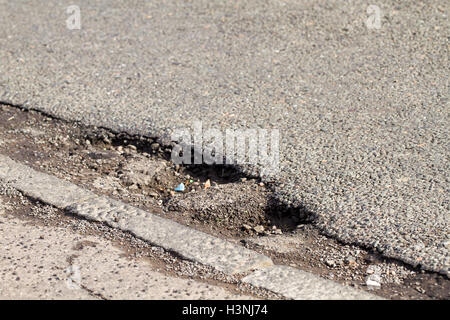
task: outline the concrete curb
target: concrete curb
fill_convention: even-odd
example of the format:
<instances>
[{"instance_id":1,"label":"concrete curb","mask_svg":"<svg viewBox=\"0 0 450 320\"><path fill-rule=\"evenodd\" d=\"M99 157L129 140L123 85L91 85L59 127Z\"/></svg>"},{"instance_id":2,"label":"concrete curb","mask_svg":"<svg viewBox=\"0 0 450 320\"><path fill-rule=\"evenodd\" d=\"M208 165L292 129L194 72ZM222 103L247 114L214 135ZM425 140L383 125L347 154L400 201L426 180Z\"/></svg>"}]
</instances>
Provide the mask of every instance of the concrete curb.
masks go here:
<instances>
[{"instance_id":1,"label":"concrete curb","mask_svg":"<svg viewBox=\"0 0 450 320\"><path fill-rule=\"evenodd\" d=\"M262 270L257 270L241 280L244 282L276 292L287 298L298 300L339 300L343 299L350 300L370 300L379 298L363 291L341 285L332 281L326 280L310 273L286 266L281 266L275 265Z\"/></svg>"},{"instance_id":2,"label":"concrete curb","mask_svg":"<svg viewBox=\"0 0 450 320\"><path fill-rule=\"evenodd\" d=\"M126 204L109 198L96 195L71 183L35 170L29 167L14 161L6 156L0 155L0 178L28 196L90 220L104 222L112 227L119 228L153 244L177 253L186 258L212 267L227 274L236 274L257 270L242 280L256 286L262 287L292 299L376 299L376 296L320 278L312 274L288 267L282 266L274 266L270 258L227 241L193 229Z\"/></svg>"}]
</instances>

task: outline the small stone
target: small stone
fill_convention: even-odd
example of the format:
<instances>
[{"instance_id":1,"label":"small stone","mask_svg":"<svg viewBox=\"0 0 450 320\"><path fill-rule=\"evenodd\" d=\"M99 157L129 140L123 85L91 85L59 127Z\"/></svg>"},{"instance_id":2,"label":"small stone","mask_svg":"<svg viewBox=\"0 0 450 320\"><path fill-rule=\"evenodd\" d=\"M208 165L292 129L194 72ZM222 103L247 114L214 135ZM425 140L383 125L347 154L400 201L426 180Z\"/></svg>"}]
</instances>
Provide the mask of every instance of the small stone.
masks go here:
<instances>
[{"instance_id":1,"label":"small stone","mask_svg":"<svg viewBox=\"0 0 450 320\"><path fill-rule=\"evenodd\" d=\"M264 226L260 225L257 226L253 228L254 230L255 231L259 233L263 233L265 229L264 230Z\"/></svg>"},{"instance_id":2,"label":"small stone","mask_svg":"<svg viewBox=\"0 0 450 320\"><path fill-rule=\"evenodd\" d=\"M327 260L326 259L325 264L330 267L335 267L336 265L335 261L330 259L331 260Z\"/></svg>"},{"instance_id":3,"label":"small stone","mask_svg":"<svg viewBox=\"0 0 450 320\"><path fill-rule=\"evenodd\" d=\"M246 224L245 223L242 227L246 230L251 230L252 228L252 227Z\"/></svg>"},{"instance_id":4,"label":"small stone","mask_svg":"<svg viewBox=\"0 0 450 320\"><path fill-rule=\"evenodd\" d=\"M155 198L159 196L160 195L156 192L152 191L148 193L148 195Z\"/></svg>"},{"instance_id":5,"label":"small stone","mask_svg":"<svg viewBox=\"0 0 450 320\"><path fill-rule=\"evenodd\" d=\"M274 232L272 233L280 235L283 233L281 229L276 229L272 231Z\"/></svg>"},{"instance_id":6,"label":"small stone","mask_svg":"<svg viewBox=\"0 0 450 320\"><path fill-rule=\"evenodd\" d=\"M204 189L207 189L211 187L211 183L209 179L205 182L204 187Z\"/></svg>"},{"instance_id":7,"label":"small stone","mask_svg":"<svg viewBox=\"0 0 450 320\"><path fill-rule=\"evenodd\" d=\"M381 272L381 270L379 266L373 265L371 265L367 268L366 273L370 275L373 274L379 275Z\"/></svg>"},{"instance_id":8,"label":"small stone","mask_svg":"<svg viewBox=\"0 0 450 320\"><path fill-rule=\"evenodd\" d=\"M129 186L130 191L131 190L135 190L139 189L138 185L137 184L133 184Z\"/></svg>"}]
</instances>

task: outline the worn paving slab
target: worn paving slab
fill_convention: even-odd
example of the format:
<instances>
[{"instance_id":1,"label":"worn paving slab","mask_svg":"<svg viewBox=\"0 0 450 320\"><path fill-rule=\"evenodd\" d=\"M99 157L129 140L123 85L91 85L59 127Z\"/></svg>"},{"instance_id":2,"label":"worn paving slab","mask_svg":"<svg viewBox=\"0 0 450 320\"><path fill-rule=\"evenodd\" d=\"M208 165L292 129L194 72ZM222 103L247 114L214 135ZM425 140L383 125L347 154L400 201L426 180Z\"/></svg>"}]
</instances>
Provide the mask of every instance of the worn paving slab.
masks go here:
<instances>
[{"instance_id":1,"label":"worn paving slab","mask_svg":"<svg viewBox=\"0 0 450 320\"><path fill-rule=\"evenodd\" d=\"M170 129L190 126L194 120L202 120L205 128L279 128L281 135L281 160L278 196L288 204L303 205L317 216L316 225L327 233L340 239L378 249L385 254L428 269L449 274L448 185L448 79L449 69L448 24L449 2L437 0L424 2L385 0L377 2L382 14L380 29L368 29L365 23L368 17L367 10L372 1L355 0L350 2L322 0L233 1L201 0L192 2L170 1L142 1L78 0L82 18L80 31L66 29L67 8L73 2L53 0L42 2L0 0L0 100L41 110L63 118L145 135L162 136Z\"/></svg>"},{"instance_id":2,"label":"worn paving slab","mask_svg":"<svg viewBox=\"0 0 450 320\"><path fill-rule=\"evenodd\" d=\"M131 260L125 256L124 252L99 236L80 235L66 228L40 226L5 215L0 201L0 278L0 299L119 299L155 299L162 300L185 299L229 299L238 300L252 298L248 296L234 294L221 287L193 280L168 276L156 271L154 267L144 260ZM83 246L76 245L84 242Z\"/></svg>"},{"instance_id":3,"label":"worn paving slab","mask_svg":"<svg viewBox=\"0 0 450 320\"><path fill-rule=\"evenodd\" d=\"M298 269L286 266L273 266L262 270L258 270L241 280L244 282L273 291L291 299L300 300L368 300L379 299L381 298L363 291L343 286L337 283L314 276L307 272L302 271Z\"/></svg>"}]
</instances>

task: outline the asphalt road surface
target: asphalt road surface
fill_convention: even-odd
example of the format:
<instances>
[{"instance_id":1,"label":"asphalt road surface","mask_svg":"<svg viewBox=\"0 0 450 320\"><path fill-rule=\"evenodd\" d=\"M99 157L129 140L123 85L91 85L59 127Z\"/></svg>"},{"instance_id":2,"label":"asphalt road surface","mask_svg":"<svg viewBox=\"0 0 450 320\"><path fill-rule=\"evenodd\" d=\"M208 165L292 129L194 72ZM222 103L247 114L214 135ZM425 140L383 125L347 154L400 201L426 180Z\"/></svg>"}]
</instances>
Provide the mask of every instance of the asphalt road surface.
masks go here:
<instances>
[{"instance_id":1,"label":"asphalt road surface","mask_svg":"<svg viewBox=\"0 0 450 320\"><path fill-rule=\"evenodd\" d=\"M115 245L100 235L85 235L78 233L69 227L51 227L28 220L20 220L11 211L30 210L30 208L13 208L0 197L0 257L0 267L2 271L0 275L0 299L7 299L116 299L158 299L162 300L187 299L251 299L251 296L234 294L223 287L177 276L168 276L160 271L151 260L132 258L126 255L126 250ZM33 210L40 210L33 206ZM0 184L0 189L5 187Z\"/></svg>"},{"instance_id":2,"label":"asphalt road surface","mask_svg":"<svg viewBox=\"0 0 450 320\"><path fill-rule=\"evenodd\" d=\"M378 249L385 254L428 269L449 274L448 149L449 107L448 103L449 45L449 3L445 1L327 1L323 0L245 1L200 0L196 1L29 1L0 1L0 100L41 110L66 119L147 135L163 135L173 128L191 126L194 120L201 120L204 127L221 129L238 128L280 129L281 138L281 158L277 194L284 202L304 206L316 216L315 224L327 233L344 241L357 243ZM66 7L74 4L80 7L81 29L68 29ZM367 8L375 4L380 10L380 29L375 28L377 10Z\"/></svg>"}]
</instances>

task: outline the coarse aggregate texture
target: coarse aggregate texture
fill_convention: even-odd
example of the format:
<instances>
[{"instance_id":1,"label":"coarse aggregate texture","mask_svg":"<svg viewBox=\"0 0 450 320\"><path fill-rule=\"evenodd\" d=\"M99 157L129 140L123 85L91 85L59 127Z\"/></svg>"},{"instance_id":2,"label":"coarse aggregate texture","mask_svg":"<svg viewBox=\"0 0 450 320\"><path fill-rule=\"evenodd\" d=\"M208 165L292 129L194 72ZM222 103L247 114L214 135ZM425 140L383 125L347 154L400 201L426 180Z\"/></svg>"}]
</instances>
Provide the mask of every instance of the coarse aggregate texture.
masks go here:
<instances>
[{"instance_id":1,"label":"coarse aggregate texture","mask_svg":"<svg viewBox=\"0 0 450 320\"><path fill-rule=\"evenodd\" d=\"M71 250L80 250L86 247L94 247L85 259L76 254L68 256L68 248L58 248L58 244L71 245L76 242L73 238L67 239L66 235L72 233L65 228L48 229L46 235L35 236L45 228L32 226L30 230L22 230L30 227L17 219L2 219L6 206L0 198L0 224L11 230L4 238L5 259L13 262L13 268L7 268L0 281L6 284L7 290L0 290L0 297L15 298L34 298L54 299L72 295L74 299L86 299L90 295L94 297L128 299L133 297L152 299L161 297L162 290L149 290L149 295L141 296L140 293L145 292L157 281L169 298L183 298L185 287L189 286L192 291L185 295L197 294L197 285L204 289L200 283L178 279L170 279L156 272L137 270L137 264L129 261L122 265L111 253L98 249L96 241L85 239L77 243ZM242 273L250 274L242 281L270 291L284 297L294 299L373 299L377 297L362 291L324 279L310 273L283 266L273 266L271 259L253 251L149 213L121 202L104 197L97 197L76 201L64 209L67 212L117 228L197 262L205 264L230 275ZM71 184L54 177L50 179L42 179L43 189L54 194L50 196L36 195L33 190L36 186L34 181L45 176L50 177L0 155L0 159L4 166L0 170L0 188L4 194L22 192L48 204L61 201L61 194L69 193L74 189ZM88 293L84 295L73 295L62 287L61 276L53 273L54 283L42 281L42 277L35 274L36 263L31 268L30 249L38 259L45 260L52 256L53 266L38 267L63 272L57 265L61 254L70 265L65 271L68 277L65 281L68 289L84 289ZM116 281L123 282L122 278L116 279L105 276L112 266L112 274L123 276L129 281L124 285L118 285ZM26 279L11 286L12 277L23 273ZM88 273L81 284L81 267L76 263L82 261L84 265L83 271ZM49 180L55 186L55 190L48 191ZM54 246L49 246L48 234L52 234L50 241ZM34 238L39 244L35 243L26 237ZM182 295L170 295L181 291ZM238 296L227 296L230 300ZM96 274L99 266L102 272ZM262 273L258 269L268 269ZM43 215L52 214L51 210ZM137 288L135 281L141 284ZM52 288L57 290L51 294ZM15 280L21 280L19 275Z\"/></svg>"},{"instance_id":2,"label":"coarse aggregate texture","mask_svg":"<svg viewBox=\"0 0 450 320\"><path fill-rule=\"evenodd\" d=\"M316 216L315 225L328 234L341 240L377 249L384 254L433 271L449 274L448 149L449 108L448 101L449 50L448 43L448 2L435 0L425 2L385 0L377 4L382 12L381 29L369 29L366 25L368 1L287 0L283 1L222 1L216 0L182 1L76 1L81 11L81 30L68 30L66 25L68 1L29 2L0 0L0 100L41 110L66 119L147 136L167 136L171 129L191 126L194 120L202 120L204 128L277 128L281 134L281 159L276 191L279 198L289 205L303 206Z\"/></svg>"},{"instance_id":3,"label":"coarse aggregate texture","mask_svg":"<svg viewBox=\"0 0 450 320\"><path fill-rule=\"evenodd\" d=\"M61 209L84 200L97 197L94 193L79 187L69 182L57 178L51 175L36 171L25 165L18 163L7 157L0 154L0 179L11 182L19 190L24 190L31 197L52 205Z\"/></svg>"},{"instance_id":4,"label":"coarse aggregate texture","mask_svg":"<svg viewBox=\"0 0 450 320\"><path fill-rule=\"evenodd\" d=\"M381 299L372 294L340 285L331 281L325 280L318 277L312 278L310 274L295 268L284 266L273 266L265 269L256 271L243 279L243 281L259 287L265 288L281 294L286 297L297 300L307 300L311 299L328 300L342 300L346 299L359 300L364 300Z\"/></svg>"}]
</instances>

